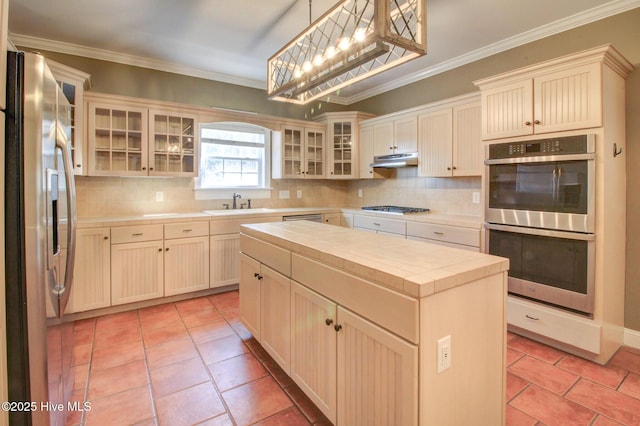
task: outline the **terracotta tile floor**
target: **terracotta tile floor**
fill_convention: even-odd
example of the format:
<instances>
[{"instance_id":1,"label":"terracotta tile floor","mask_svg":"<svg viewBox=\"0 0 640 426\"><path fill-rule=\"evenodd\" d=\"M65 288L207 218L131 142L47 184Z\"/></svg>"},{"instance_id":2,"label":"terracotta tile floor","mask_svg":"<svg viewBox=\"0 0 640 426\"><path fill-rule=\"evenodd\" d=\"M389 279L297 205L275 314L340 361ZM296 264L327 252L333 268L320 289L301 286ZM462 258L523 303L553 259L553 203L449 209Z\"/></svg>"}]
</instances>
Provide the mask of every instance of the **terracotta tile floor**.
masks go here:
<instances>
[{"instance_id":1,"label":"terracotta tile floor","mask_svg":"<svg viewBox=\"0 0 640 426\"><path fill-rule=\"evenodd\" d=\"M73 401L91 401L91 411L71 413L68 425L250 425L329 425L327 420L254 340L238 320L238 291L79 321L74 324L74 382ZM516 335L508 334L507 425L640 425L640 351L622 348L607 366L602 367Z\"/></svg>"}]
</instances>

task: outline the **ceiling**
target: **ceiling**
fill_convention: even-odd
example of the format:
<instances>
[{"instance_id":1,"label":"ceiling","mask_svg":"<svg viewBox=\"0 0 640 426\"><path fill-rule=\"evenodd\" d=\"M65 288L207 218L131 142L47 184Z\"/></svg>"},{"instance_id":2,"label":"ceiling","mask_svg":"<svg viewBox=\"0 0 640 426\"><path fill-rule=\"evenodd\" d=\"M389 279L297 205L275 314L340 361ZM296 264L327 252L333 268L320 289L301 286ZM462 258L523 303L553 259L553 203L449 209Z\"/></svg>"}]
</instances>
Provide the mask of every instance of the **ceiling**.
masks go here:
<instances>
[{"instance_id":1,"label":"ceiling","mask_svg":"<svg viewBox=\"0 0 640 426\"><path fill-rule=\"evenodd\" d=\"M42 0L10 0L9 22L10 40L15 45L124 63L258 88L266 88L266 60L309 24L309 0L111 0L107 1L73 0L58 1ZM640 6L640 0L454 0L427 0L427 55L342 90L339 97L331 97L334 102L349 104L400 86L531 41ZM311 11L314 20L331 7L337 0L313 0Z\"/></svg>"}]
</instances>

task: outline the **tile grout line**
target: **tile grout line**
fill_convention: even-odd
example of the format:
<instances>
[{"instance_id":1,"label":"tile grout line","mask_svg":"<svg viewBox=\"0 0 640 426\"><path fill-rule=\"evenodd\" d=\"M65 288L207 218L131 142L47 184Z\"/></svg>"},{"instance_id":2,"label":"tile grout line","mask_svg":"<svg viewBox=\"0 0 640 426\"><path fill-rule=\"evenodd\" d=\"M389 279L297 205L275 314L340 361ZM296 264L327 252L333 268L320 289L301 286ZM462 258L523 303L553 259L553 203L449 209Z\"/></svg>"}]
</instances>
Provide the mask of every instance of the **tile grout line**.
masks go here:
<instances>
[{"instance_id":1,"label":"tile grout line","mask_svg":"<svg viewBox=\"0 0 640 426\"><path fill-rule=\"evenodd\" d=\"M147 348L144 342L144 335L140 313L140 309L136 309L136 316L138 324L143 351L143 358L145 366L147 377L148 385L151 398L152 407L153 419L156 425L159 425L159 420L157 412L156 401L152 384L149 365L148 364L147 352Z\"/></svg>"}]
</instances>

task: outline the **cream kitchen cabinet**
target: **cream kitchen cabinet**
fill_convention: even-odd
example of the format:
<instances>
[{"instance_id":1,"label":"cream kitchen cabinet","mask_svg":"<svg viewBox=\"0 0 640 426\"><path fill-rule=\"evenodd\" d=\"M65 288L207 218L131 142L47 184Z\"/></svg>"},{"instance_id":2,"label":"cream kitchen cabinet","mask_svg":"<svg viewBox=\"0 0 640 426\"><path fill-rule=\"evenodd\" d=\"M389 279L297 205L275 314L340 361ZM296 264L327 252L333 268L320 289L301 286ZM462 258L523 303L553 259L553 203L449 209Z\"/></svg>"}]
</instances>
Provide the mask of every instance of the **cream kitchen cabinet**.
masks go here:
<instances>
[{"instance_id":1,"label":"cream kitchen cabinet","mask_svg":"<svg viewBox=\"0 0 640 426\"><path fill-rule=\"evenodd\" d=\"M169 296L207 289L209 288L209 227L208 222L190 222L188 223L173 223L164 225L164 296Z\"/></svg>"},{"instance_id":2,"label":"cream kitchen cabinet","mask_svg":"<svg viewBox=\"0 0 640 426\"><path fill-rule=\"evenodd\" d=\"M372 128L373 134L373 155L376 156L400 153L411 153L417 151L417 134L418 130L417 119L417 114L414 110L407 113L403 113L399 115L385 116L372 119L365 122L367 126L373 124ZM372 162L373 158L368 161Z\"/></svg>"},{"instance_id":3,"label":"cream kitchen cabinet","mask_svg":"<svg viewBox=\"0 0 640 426\"><path fill-rule=\"evenodd\" d=\"M292 126L283 126L280 136L272 139L272 175L273 179L286 178L322 178L326 176L325 164L325 131L323 126L305 128Z\"/></svg>"},{"instance_id":4,"label":"cream kitchen cabinet","mask_svg":"<svg viewBox=\"0 0 640 426\"><path fill-rule=\"evenodd\" d=\"M198 170L198 120L196 115L182 112L172 109L148 109L140 101L116 98L108 102L89 100L87 104L88 116L88 129L89 175L106 176L165 176L196 177ZM103 96L97 99L107 98L111 98Z\"/></svg>"},{"instance_id":5,"label":"cream kitchen cabinet","mask_svg":"<svg viewBox=\"0 0 640 426\"><path fill-rule=\"evenodd\" d=\"M480 242L481 234L479 226L475 228L421 222L407 221L407 238L422 241L473 251L480 251Z\"/></svg>"},{"instance_id":6,"label":"cream kitchen cabinet","mask_svg":"<svg viewBox=\"0 0 640 426\"><path fill-rule=\"evenodd\" d=\"M334 424L375 424L377 420L385 424L417 424L417 365L418 353L417 346L403 340L304 286L292 281L291 294L291 377Z\"/></svg>"},{"instance_id":7,"label":"cream kitchen cabinet","mask_svg":"<svg viewBox=\"0 0 640 426\"><path fill-rule=\"evenodd\" d=\"M76 234L76 258L74 270L74 282L65 312L69 314L107 307L111 305L111 286L110 271L111 257L110 228L91 228L89 229L77 229Z\"/></svg>"},{"instance_id":8,"label":"cream kitchen cabinet","mask_svg":"<svg viewBox=\"0 0 640 426\"><path fill-rule=\"evenodd\" d=\"M583 60L576 61L576 66L568 66L559 60L546 69L540 68L532 70L525 77L518 71L475 82L482 92L482 138L486 140L570 130L600 127L602 123L602 65L598 63L587 63Z\"/></svg>"},{"instance_id":9,"label":"cream kitchen cabinet","mask_svg":"<svg viewBox=\"0 0 640 426\"><path fill-rule=\"evenodd\" d=\"M88 102L88 123L89 175L108 176L148 176L147 110L143 108L122 105Z\"/></svg>"},{"instance_id":10,"label":"cream kitchen cabinet","mask_svg":"<svg viewBox=\"0 0 640 426\"><path fill-rule=\"evenodd\" d=\"M323 223L328 224L339 226L341 225L341 218L342 214L340 213L324 213L323 216Z\"/></svg>"},{"instance_id":11,"label":"cream kitchen cabinet","mask_svg":"<svg viewBox=\"0 0 640 426\"><path fill-rule=\"evenodd\" d=\"M164 262L163 225L142 225L111 228L111 278L112 306L162 297L164 293Z\"/></svg>"},{"instance_id":12,"label":"cream kitchen cabinet","mask_svg":"<svg viewBox=\"0 0 640 426\"><path fill-rule=\"evenodd\" d=\"M286 373L290 373L290 356L291 352L290 341L290 317L291 313L290 294L291 285L289 277L290 273L291 256L289 252L265 242L254 240L241 240L241 260L242 270L240 284L240 318L248 329Z\"/></svg>"},{"instance_id":13,"label":"cream kitchen cabinet","mask_svg":"<svg viewBox=\"0 0 640 426\"><path fill-rule=\"evenodd\" d=\"M210 289L227 285L238 284L240 280L240 264L239 260L240 244L240 226L244 223L252 223L282 221L282 216L270 216L266 217L250 217L242 219L227 219L212 221L210 223Z\"/></svg>"},{"instance_id":14,"label":"cream kitchen cabinet","mask_svg":"<svg viewBox=\"0 0 640 426\"><path fill-rule=\"evenodd\" d=\"M405 238L406 236L406 222L407 221L383 218L377 216L355 215L353 217L353 228L365 231L372 232Z\"/></svg>"},{"instance_id":15,"label":"cream kitchen cabinet","mask_svg":"<svg viewBox=\"0 0 640 426\"><path fill-rule=\"evenodd\" d=\"M179 113L174 111L150 110L149 115L150 132L149 165L149 175L192 177L197 176L197 167L198 151L197 134L199 130L198 119L197 115Z\"/></svg>"},{"instance_id":16,"label":"cream kitchen cabinet","mask_svg":"<svg viewBox=\"0 0 640 426\"><path fill-rule=\"evenodd\" d=\"M90 79L90 75L81 71L48 59L47 63L63 93L71 106L71 151L74 170L74 174L79 175L86 175L88 170L86 163L87 145L84 130L84 91L89 89L91 85Z\"/></svg>"},{"instance_id":17,"label":"cream kitchen cabinet","mask_svg":"<svg viewBox=\"0 0 640 426\"><path fill-rule=\"evenodd\" d=\"M419 116L419 175L427 177L474 176L482 176L483 160L483 145L480 134L480 122L481 112L480 103L475 100L478 96L474 95L451 99L441 103L434 104Z\"/></svg>"}]
</instances>

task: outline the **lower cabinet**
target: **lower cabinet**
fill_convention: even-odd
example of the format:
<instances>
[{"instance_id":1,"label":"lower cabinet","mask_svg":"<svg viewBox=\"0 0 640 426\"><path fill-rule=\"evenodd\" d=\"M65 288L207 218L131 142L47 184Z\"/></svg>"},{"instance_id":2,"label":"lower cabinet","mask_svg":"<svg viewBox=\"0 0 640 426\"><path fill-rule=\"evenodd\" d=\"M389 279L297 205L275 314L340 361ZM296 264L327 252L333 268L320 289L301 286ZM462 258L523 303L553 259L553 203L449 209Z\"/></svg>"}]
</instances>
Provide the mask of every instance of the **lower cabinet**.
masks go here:
<instances>
[{"instance_id":1,"label":"lower cabinet","mask_svg":"<svg viewBox=\"0 0 640 426\"><path fill-rule=\"evenodd\" d=\"M237 284L240 276L238 259L240 236L239 232L230 234L212 235L210 238L210 287L214 288L232 284Z\"/></svg>"},{"instance_id":2,"label":"lower cabinet","mask_svg":"<svg viewBox=\"0 0 640 426\"><path fill-rule=\"evenodd\" d=\"M74 271L74 281L65 313L69 314L107 307L111 305L110 265L111 261L110 250L110 228L93 228L89 229L79 229L76 233L76 257Z\"/></svg>"},{"instance_id":3,"label":"lower cabinet","mask_svg":"<svg viewBox=\"0 0 640 426\"><path fill-rule=\"evenodd\" d=\"M371 322L292 280L291 287L291 377L327 417L332 423L341 425L362 424L395 424L410 425L417 424L418 348L375 325Z\"/></svg>"},{"instance_id":4,"label":"lower cabinet","mask_svg":"<svg viewBox=\"0 0 640 426\"><path fill-rule=\"evenodd\" d=\"M250 332L256 340L261 341L260 325L261 311L261 306L260 263L254 259L241 253L240 258L239 304L240 306L240 319L243 324Z\"/></svg>"},{"instance_id":5,"label":"lower cabinet","mask_svg":"<svg viewBox=\"0 0 640 426\"><path fill-rule=\"evenodd\" d=\"M196 237L165 240L164 277L164 296L169 296L207 289L209 288L209 236L201 236Z\"/></svg>"},{"instance_id":6,"label":"lower cabinet","mask_svg":"<svg viewBox=\"0 0 640 426\"><path fill-rule=\"evenodd\" d=\"M111 249L111 273L112 295L112 305L117 305L151 299L163 296L164 253L162 240L140 242L112 244Z\"/></svg>"}]
</instances>

